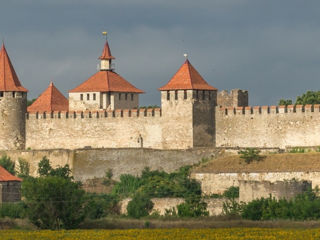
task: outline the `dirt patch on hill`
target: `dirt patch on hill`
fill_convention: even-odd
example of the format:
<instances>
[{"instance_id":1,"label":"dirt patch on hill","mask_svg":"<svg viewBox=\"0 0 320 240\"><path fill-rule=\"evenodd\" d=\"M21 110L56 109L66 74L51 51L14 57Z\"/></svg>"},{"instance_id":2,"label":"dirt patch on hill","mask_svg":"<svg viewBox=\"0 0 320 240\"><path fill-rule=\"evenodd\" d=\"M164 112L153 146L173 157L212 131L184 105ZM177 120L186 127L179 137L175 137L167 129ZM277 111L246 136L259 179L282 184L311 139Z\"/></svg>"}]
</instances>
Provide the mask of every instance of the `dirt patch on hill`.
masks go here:
<instances>
[{"instance_id":1,"label":"dirt patch on hill","mask_svg":"<svg viewBox=\"0 0 320 240\"><path fill-rule=\"evenodd\" d=\"M249 164L245 163L244 159L241 159L239 155L234 155L226 156L210 160L210 161L201 165L193 170L193 172L198 173L205 173L234 172L232 173L241 172L297 172L320 171L320 153L316 152L312 152L310 153L291 153L271 154L267 154L261 155L264 157L259 161L254 161Z\"/></svg>"}]
</instances>

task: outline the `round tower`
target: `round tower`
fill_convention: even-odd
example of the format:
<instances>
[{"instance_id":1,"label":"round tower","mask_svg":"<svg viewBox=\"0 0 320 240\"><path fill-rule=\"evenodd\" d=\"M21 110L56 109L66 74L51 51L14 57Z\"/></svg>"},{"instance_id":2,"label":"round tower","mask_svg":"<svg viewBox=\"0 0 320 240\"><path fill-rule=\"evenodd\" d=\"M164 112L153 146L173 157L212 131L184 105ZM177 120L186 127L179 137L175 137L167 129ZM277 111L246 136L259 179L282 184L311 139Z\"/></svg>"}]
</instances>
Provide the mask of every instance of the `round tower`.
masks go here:
<instances>
[{"instance_id":1,"label":"round tower","mask_svg":"<svg viewBox=\"0 0 320 240\"><path fill-rule=\"evenodd\" d=\"M27 91L21 84L16 74L6 50L3 43L0 52L0 134L0 150L17 150L25 148L26 128L26 118L25 120L27 101Z\"/></svg>"}]
</instances>

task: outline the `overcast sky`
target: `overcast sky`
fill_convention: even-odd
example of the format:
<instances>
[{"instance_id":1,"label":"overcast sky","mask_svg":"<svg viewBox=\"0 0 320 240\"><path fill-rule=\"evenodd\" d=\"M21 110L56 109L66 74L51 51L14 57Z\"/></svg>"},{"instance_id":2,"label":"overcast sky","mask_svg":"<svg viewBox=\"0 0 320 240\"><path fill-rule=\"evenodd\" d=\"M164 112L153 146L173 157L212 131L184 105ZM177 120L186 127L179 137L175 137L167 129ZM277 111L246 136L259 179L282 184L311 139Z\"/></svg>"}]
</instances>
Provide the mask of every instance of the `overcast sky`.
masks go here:
<instances>
[{"instance_id":1,"label":"overcast sky","mask_svg":"<svg viewBox=\"0 0 320 240\"><path fill-rule=\"evenodd\" d=\"M275 105L280 98L294 98L307 90L320 90L320 0L205 0L86 0L0 0L0 38L4 39L7 50L22 84L29 89L28 98L37 97L48 85L51 80L67 97L67 92L81 83L96 72L98 62L104 43L101 31L108 30L108 38L112 53L116 58L115 62L116 72L145 92L141 97L141 105L160 104L160 96L157 89L168 81L184 61L183 53L187 52L190 61L207 82L220 90L237 88L249 90L250 105Z\"/></svg>"}]
</instances>

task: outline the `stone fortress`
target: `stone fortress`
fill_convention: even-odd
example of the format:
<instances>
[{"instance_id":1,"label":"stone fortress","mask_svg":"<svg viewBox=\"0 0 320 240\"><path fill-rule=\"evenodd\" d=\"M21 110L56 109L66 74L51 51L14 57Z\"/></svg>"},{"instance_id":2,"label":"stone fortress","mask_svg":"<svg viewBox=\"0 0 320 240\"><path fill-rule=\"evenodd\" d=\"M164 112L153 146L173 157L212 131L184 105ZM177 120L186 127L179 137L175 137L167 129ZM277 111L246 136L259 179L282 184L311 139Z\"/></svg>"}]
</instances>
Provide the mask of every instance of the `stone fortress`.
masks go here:
<instances>
[{"instance_id":1,"label":"stone fortress","mask_svg":"<svg viewBox=\"0 0 320 240\"><path fill-rule=\"evenodd\" d=\"M187 59L166 85L159 88L161 95L161 108L139 108L139 96L143 91L135 87L114 71L113 63L114 59L111 53L108 41L106 41L100 58L100 70L78 86L69 91L69 99L65 98L52 82L32 105L27 108L27 89L22 86L3 44L0 53L0 133L0 150L45 149L117 148L187 149L203 147L241 147L284 148L288 146L320 146L319 132L320 128L320 105L292 106L260 106L252 107L248 106L248 92L243 90L219 91L207 83Z\"/></svg>"}]
</instances>

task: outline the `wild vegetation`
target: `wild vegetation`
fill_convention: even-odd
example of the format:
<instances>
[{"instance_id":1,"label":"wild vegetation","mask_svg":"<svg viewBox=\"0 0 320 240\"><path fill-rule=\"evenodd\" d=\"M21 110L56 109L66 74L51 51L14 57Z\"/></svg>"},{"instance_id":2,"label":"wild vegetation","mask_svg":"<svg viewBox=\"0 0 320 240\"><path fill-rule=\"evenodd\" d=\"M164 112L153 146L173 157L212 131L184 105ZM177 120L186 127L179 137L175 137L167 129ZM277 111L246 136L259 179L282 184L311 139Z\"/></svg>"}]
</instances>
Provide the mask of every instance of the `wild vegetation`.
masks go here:
<instances>
[{"instance_id":1,"label":"wild vegetation","mask_svg":"<svg viewBox=\"0 0 320 240\"><path fill-rule=\"evenodd\" d=\"M260 150L255 148L246 148L245 150L241 150L237 153L240 155L240 158L244 159L247 164L248 164L254 161L260 161L263 157L258 154L260 154Z\"/></svg>"},{"instance_id":2,"label":"wild vegetation","mask_svg":"<svg viewBox=\"0 0 320 240\"><path fill-rule=\"evenodd\" d=\"M39 177L29 177L29 164L21 158L14 174L19 174L24 180L22 184L22 194L24 200L18 203L12 203L2 204L0 208L0 217L23 218L27 217L35 226L45 229L65 229L78 228L84 219L99 219L119 215L118 201L128 197L132 199L129 203L127 209L129 217L147 219L157 217L157 213L149 217L153 204L150 198L161 197L177 197L184 198L185 202L178 205L176 209L168 209L165 218L185 218L204 217L208 216L207 205L202 196L200 184L189 177L191 166L183 167L174 173L168 173L161 171L152 171L146 167L140 176L122 175L118 183L112 179L113 175L111 170L106 170L105 185L113 181L114 186L110 194L103 194L85 193L81 188L81 184L73 179L69 165L53 168L48 158L44 157L38 167ZM213 195L209 197L224 198L223 212L226 217L246 219L257 221L285 219L292 220L320 220L320 199L318 190L310 190L290 200L267 198L258 199L246 204L238 202L239 192L239 187L231 187L220 195ZM259 152L248 150L242 155L256 158ZM4 157L2 163L9 168L13 165L9 157ZM147 220L143 226L148 227L152 224Z\"/></svg>"},{"instance_id":3,"label":"wild vegetation","mask_svg":"<svg viewBox=\"0 0 320 240\"><path fill-rule=\"evenodd\" d=\"M307 92L296 98L295 105L299 105L316 104L320 104L320 91L307 91ZM282 105L292 105L293 103L294 102L290 99L280 99L279 103L277 104Z\"/></svg>"},{"instance_id":4,"label":"wild vegetation","mask_svg":"<svg viewBox=\"0 0 320 240\"><path fill-rule=\"evenodd\" d=\"M268 228L221 228L219 229L140 229L118 230L80 230L58 231L36 231L6 230L2 230L0 233L0 238L3 240L12 240L10 239L21 240L29 239L38 240L58 240L76 239L83 240L87 239L94 240L106 239L111 240L135 239L144 240L149 239L158 240L162 239L173 240L195 240L193 239L202 240L212 239L221 240L252 239L257 240L261 239L266 240L270 239L285 240L295 240L316 239L320 239L320 233L319 229L286 229L276 228L272 229Z\"/></svg>"}]
</instances>

